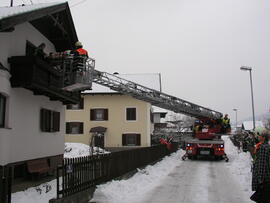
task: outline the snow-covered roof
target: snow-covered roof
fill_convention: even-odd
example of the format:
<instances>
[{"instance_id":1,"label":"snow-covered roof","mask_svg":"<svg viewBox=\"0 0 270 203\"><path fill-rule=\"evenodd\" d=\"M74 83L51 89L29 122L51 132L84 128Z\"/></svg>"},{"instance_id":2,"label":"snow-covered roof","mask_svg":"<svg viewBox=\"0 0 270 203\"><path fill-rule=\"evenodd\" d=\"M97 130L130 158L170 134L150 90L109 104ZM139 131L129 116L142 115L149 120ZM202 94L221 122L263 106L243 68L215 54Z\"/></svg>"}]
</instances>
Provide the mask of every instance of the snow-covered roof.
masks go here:
<instances>
[{"instance_id":1,"label":"snow-covered roof","mask_svg":"<svg viewBox=\"0 0 270 203\"><path fill-rule=\"evenodd\" d=\"M243 129L246 130L253 130L253 121L244 121L242 124ZM262 121L255 121L255 127L264 127L264 126Z\"/></svg>"},{"instance_id":2,"label":"snow-covered roof","mask_svg":"<svg viewBox=\"0 0 270 203\"><path fill-rule=\"evenodd\" d=\"M159 107L153 106L152 105L153 113L168 113L168 110L163 109Z\"/></svg>"},{"instance_id":3,"label":"snow-covered roof","mask_svg":"<svg viewBox=\"0 0 270 203\"><path fill-rule=\"evenodd\" d=\"M39 4L27 5L21 6L23 5L11 7L0 7L0 20L6 18L13 16L19 15L21 14L30 12L35 11L40 9L45 8L52 6L59 5L57 4L61 4L64 2L59 2L55 3L45 3Z\"/></svg>"},{"instance_id":4,"label":"snow-covered roof","mask_svg":"<svg viewBox=\"0 0 270 203\"><path fill-rule=\"evenodd\" d=\"M160 88L160 77L158 73L143 73L139 74L117 74L118 77L134 82L152 89L158 90L159 92ZM89 90L82 92L85 93L117 93L117 92L101 85L94 83L93 83L91 92Z\"/></svg>"},{"instance_id":5,"label":"snow-covered roof","mask_svg":"<svg viewBox=\"0 0 270 203\"><path fill-rule=\"evenodd\" d=\"M41 3L37 4L20 6L8 7L0 7L0 31L12 31L15 26L27 22L33 22L36 29L42 34L50 41L54 44L56 51L59 52L66 50L73 49L75 43L78 39L74 25L71 13L69 8L68 3L60 0L59 2L55 3ZM55 20L53 16L54 14L58 14L58 23L53 23ZM64 34L68 35L68 37L64 38L63 37ZM49 29L52 32L48 32Z\"/></svg>"}]
</instances>

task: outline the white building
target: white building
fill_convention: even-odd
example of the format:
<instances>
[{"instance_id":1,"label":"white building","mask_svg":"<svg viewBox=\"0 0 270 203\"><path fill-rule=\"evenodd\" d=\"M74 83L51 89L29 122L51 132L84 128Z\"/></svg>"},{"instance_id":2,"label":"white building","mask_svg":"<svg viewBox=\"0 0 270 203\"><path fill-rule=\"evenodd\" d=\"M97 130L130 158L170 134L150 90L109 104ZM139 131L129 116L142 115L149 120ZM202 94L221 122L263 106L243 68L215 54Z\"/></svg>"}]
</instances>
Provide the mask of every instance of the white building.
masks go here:
<instances>
[{"instance_id":1,"label":"white building","mask_svg":"<svg viewBox=\"0 0 270 203\"><path fill-rule=\"evenodd\" d=\"M0 170L1 176L6 177L8 172L12 171L13 178L29 175L28 165L29 161L40 159L46 162L50 168L55 168L57 162L62 159L64 151L65 117L65 108L63 104L69 104L79 102L80 97L79 93L71 93L61 90L61 74L41 58L33 55L38 45L45 42L46 46L44 52L48 54L51 52L60 52L69 49L73 49L74 43L78 40L69 8L67 3L41 4L24 6L10 7L1 7L0 10L0 82ZM8 191L3 190L2 180L0 180L0 196L4 194Z\"/></svg>"},{"instance_id":2,"label":"white building","mask_svg":"<svg viewBox=\"0 0 270 203\"><path fill-rule=\"evenodd\" d=\"M248 131L254 130L253 129L253 121L244 121L242 124L242 129ZM255 121L255 127L264 127L264 125L262 121Z\"/></svg>"}]
</instances>

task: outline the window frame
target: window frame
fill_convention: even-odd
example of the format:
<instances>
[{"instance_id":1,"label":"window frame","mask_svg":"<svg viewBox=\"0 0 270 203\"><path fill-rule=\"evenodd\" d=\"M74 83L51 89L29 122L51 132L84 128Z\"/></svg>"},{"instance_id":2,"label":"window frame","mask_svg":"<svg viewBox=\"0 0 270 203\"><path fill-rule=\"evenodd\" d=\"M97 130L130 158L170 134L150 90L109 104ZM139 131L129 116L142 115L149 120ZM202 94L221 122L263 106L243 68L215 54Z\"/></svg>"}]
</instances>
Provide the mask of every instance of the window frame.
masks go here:
<instances>
[{"instance_id":1,"label":"window frame","mask_svg":"<svg viewBox=\"0 0 270 203\"><path fill-rule=\"evenodd\" d=\"M90 121L108 121L109 119L109 109L107 108L91 108L90 111ZM97 119L97 115L96 117L97 113L96 112L97 110L101 110L103 111L102 116L102 118Z\"/></svg>"},{"instance_id":2,"label":"window frame","mask_svg":"<svg viewBox=\"0 0 270 203\"><path fill-rule=\"evenodd\" d=\"M5 128L6 116L7 99L8 98L4 95L0 93L0 102L3 101L3 107L2 111L3 110L1 115L0 116L0 128ZM1 109L1 104L0 107Z\"/></svg>"},{"instance_id":3,"label":"window frame","mask_svg":"<svg viewBox=\"0 0 270 203\"><path fill-rule=\"evenodd\" d=\"M40 111L40 128L41 132L59 132L60 130L60 124L61 116L60 112L49 110L50 109L41 108Z\"/></svg>"},{"instance_id":4,"label":"window frame","mask_svg":"<svg viewBox=\"0 0 270 203\"><path fill-rule=\"evenodd\" d=\"M125 120L128 122L136 122L137 121L138 113L137 114L138 110L137 112L137 107L126 107L125 110ZM128 109L135 109L135 119L128 119Z\"/></svg>"},{"instance_id":5,"label":"window frame","mask_svg":"<svg viewBox=\"0 0 270 203\"><path fill-rule=\"evenodd\" d=\"M84 134L84 122L76 121L68 121L70 122L66 122L66 134L69 135L73 135ZM70 126L75 124L78 124L78 132L72 132L72 126Z\"/></svg>"},{"instance_id":6,"label":"window frame","mask_svg":"<svg viewBox=\"0 0 270 203\"><path fill-rule=\"evenodd\" d=\"M141 134L139 133L123 133L122 136L122 146L141 146ZM128 136L134 136L135 138L135 142L133 143L128 143Z\"/></svg>"}]
</instances>

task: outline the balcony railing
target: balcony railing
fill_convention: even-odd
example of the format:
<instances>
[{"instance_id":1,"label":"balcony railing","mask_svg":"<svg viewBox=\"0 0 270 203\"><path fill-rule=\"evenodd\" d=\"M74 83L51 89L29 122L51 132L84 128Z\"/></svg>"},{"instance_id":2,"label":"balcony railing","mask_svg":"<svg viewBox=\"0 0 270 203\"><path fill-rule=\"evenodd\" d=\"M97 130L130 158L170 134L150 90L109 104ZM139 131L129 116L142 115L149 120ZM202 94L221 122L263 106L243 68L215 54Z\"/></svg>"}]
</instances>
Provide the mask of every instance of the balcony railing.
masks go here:
<instances>
[{"instance_id":1,"label":"balcony railing","mask_svg":"<svg viewBox=\"0 0 270 203\"><path fill-rule=\"evenodd\" d=\"M8 59L11 67L11 83L12 87L20 87L28 89L33 91L34 95L43 95L48 97L52 100L62 101L65 104L72 104L79 103L80 99L80 92L70 92L62 90L64 82L64 78L63 73L60 66L52 65L38 57L32 56L14 56Z\"/></svg>"}]
</instances>

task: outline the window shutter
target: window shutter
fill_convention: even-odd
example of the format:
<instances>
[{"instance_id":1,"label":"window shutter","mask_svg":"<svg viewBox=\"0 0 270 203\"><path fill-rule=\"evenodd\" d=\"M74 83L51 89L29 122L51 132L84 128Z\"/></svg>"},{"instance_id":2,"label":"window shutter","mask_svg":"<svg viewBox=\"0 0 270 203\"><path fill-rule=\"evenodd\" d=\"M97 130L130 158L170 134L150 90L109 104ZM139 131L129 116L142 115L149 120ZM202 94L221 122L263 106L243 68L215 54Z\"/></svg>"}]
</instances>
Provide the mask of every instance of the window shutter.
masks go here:
<instances>
[{"instance_id":1,"label":"window shutter","mask_svg":"<svg viewBox=\"0 0 270 203\"><path fill-rule=\"evenodd\" d=\"M107 122L108 118L108 109L104 109L104 120L106 120Z\"/></svg>"},{"instance_id":2,"label":"window shutter","mask_svg":"<svg viewBox=\"0 0 270 203\"><path fill-rule=\"evenodd\" d=\"M45 112L46 110L45 109L41 109L40 112L40 128L42 132L45 132L46 130L46 116Z\"/></svg>"},{"instance_id":3,"label":"window shutter","mask_svg":"<svg viewBox=\"0 0 270 203\"><path fill-rule=\"evenodd\" d=\"M90 120L92 121L96 119L95 112L96 114L95 109L90 109Z\"/></svg>"},{"instance_id":4,"label":"window shutter","mask_svg":"<svg viewBox=\"0 0 270 203\"><path fill-rule=\"evenodd\" d=\"M70 134L71 130L70 129L70 123L68 122L66 122L66 134Z\"/></svg>"},{"instance_id":5,"label":"window shutter","mask_svg":"<svg viewBox=\"0 0 270 203\"><path fill-rule=\"evenodd\" d=\"M126 146L127 145L126 141L126 137L127 135L126 134L122 134L122 146Z\"/></svg>"},{"instance_id":6,"label":"window shutter","mask_svg":"<svg viewBox=\"0 0 270 203\"><path fill-rule=\"evenodd\" d=\"M83 122L79 122L78 125L79 123L79 134L83 134L84 129L82 128L84 127Z\"/></svg>"},{"instance_id":7,"label":"window shutter","mask_svg":"<svg viewBox=\"0 0 270 203\"><path fill-rule=\"evenodd\" d=\"M135 121L136 119L136 108L133 108L132 113L133 111L133 117L132 117Z\"/></svg>"},{"instance_id":8,"label":"window shutter","mask_svg":"<svg viewBox=\"0 0 270 203\"><path fill-rule=\"evenodd\" d=\"M53 132L57 132L60 131L60 112L53 112Z\"/></svg>"},{"instance_id":9,"label":"window shutter","mask_svg":"<svg viewBox=\"0 0 270 203\"><path fill-rule=\"evenodd\" d=\"M84 98L81 98L80 103L80 109L84 109Z\"/></svg>"},{"instance_id":10,"label":"window shutter","mask_svg":"<svg viewBox=\"0 0 270 203\"><path fill-rule=\"evenodd\" d=\"M136 120L136 108L126 108L126 120Z\"/></svg>"},{"instance_id":11,"label":"window shutter","mask_svg":"<svg viewBox=\"0 0 270 203\"><path fill-rule=\"evenodd\" d=\"M139 146L141 145L141 135L140 134L136 134L136 145Z\"/></svg>"},{"instance_id":12,"label":"window shutter","mask_svg":"<svg viewBox=\"0 0 270 203\"><path fill-rule=\"evenodd\" d=\"M51 116L52 112L49 110L45 109L45 131L47 132L51 132L52 128L52 114Z\"/></svg>"}]
</instances>

